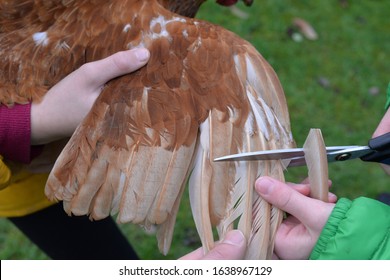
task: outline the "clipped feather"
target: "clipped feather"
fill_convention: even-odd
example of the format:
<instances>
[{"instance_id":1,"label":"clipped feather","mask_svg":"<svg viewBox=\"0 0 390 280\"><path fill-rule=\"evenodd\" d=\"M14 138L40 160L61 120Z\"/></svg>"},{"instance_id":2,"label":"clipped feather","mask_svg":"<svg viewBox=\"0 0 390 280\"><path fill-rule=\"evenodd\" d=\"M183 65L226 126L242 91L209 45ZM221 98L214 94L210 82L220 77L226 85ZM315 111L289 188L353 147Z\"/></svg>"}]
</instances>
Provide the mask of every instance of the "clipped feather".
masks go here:
<instances>
[{"instance_id":1,"label":"clipped feather","mask_svg":"<svg viewBox=\"0 0 390 280\"><path fill-rule=\"evenodd\" d=\"M305 159L307 164L308 170L308 175L309 181L311 188L311 192L310 194L313 198L328 202L328 163L327 158L326 147L323 140L321 130L319 129L310 129L309 133L303 147L305 155Z\"/></svg>"}]
</instances>

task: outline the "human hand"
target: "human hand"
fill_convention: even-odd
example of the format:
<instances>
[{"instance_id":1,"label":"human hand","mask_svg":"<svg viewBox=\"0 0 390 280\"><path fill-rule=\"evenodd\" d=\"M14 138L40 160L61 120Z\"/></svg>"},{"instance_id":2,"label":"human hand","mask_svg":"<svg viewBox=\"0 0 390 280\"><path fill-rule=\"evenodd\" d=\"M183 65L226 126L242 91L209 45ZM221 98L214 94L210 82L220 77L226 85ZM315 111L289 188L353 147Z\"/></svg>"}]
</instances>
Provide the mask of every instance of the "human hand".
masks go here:
<instances>
[{"instance_id":1,"label":"human hand","mask_svg":"<svg viewBox=\"0 0 390 280\"><path fill-rule=\"evenodd\" d=\"M384 134L388 132L390 132L390 110L389 108L380 122L373 135L373 137L377 137Z\"/></svg>"},{"instance_id":2,"label":"human hand","mask_svg":"<svg viewBox=\"0 0 390 280\"><path fill-rule=\"evenodd\" d=\"M72 135L76 128L90 110L96 99L99 95L105 83L114 78L134 71L145 65L148 60L150 55L148 50L141 48L119 52L104 59L97 61L85 64L70 74L49 90L40 103L33 103L31 109L31 144L34 145L44 144L68 137Z\"/></svg>"},{"instance_id":3,"label":"human hand","mask_svg":"<svg viewBox=\"0 0 390 280\"><path fill-rule=\"evenodd\" d=\"M335 205L334 203L337 199L334 194L329 193L329 203L308 197L310 192L310 188L308 184L300 184L284 183L269 177L261 177L256 182L256 191L268 202L282 210L290 214L282 223L278 229L276 235L274 252L276 257L282 259L308 259L319 237L321 232L327 221Z\"/></svg>"},{"instance_id":4,"label":"human hand","mask_svg":"<svg viewBox=\"0 0 390 280\"><path fill-rule=\"evenodd\" d=\"M372 137L377 137L384 134L388 132L390 132L390 108L389 108L380 122L374 133ZM390 174L390 167L389 165L381 164L382 167L389 176Z\"/></svg>"},{"instance_id":5,"label":"human hand","mask_svg":"<svg viewBox=\"0 0 390 280\"><path fill-rule=\"evenodd\" d=\"M200 248L180 258L182 260L234 260L243 259L245 254L246 248L246 241L244 236L239 230L234 230L227 233L225 238L220 243L216 243L215 247L206 254L203 254L203 248Z\"/></svg>"}]
</instances>

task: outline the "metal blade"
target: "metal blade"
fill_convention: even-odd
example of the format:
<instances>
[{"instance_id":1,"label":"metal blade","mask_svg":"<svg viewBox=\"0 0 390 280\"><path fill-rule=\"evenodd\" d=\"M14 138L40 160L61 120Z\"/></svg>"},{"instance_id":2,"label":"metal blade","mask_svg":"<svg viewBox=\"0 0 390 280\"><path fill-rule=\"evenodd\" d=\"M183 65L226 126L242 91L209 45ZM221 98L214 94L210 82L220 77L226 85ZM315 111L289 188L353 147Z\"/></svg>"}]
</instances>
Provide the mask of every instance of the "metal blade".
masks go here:
<instances>
[{"instance_id":1,"label":"metal blade","mask_svg":"<svg viewBox=\"0 0 390 280\"><path fill-rule=\"evenodd\" d=\"M347 149L344 149L336 151L328 151L327 155L327 159L328 163L344 161L355 159L366 155L372 152L372 151L369 147L365 146L356 146L354 147L352 146ZM295 167L302 166L306 165L305 157L304 156L300 156L291 159L287 167Z\"/></svg>"},{"instance_id":2,"label":"metal blade","mask_svg":"<svg viewBox=\"0 0 390 280\"><path fill-rule=\"evenodd\" d=\"M295 148L291 149L282 149L274 150L258 151L242 153L224 156L223 157L215 158L214 161L240 161L263 160L276 160L287 159L296 160L299 158L304 158L304 153L303 148ZM361 146L333 146L326 148L327 152L328 153L355 148ZM300 165L304 165L304 163Z\"/></svg>"},{"instance_id":3,"label":"metal blade","mask_svg":"<svg viewBox=\"0 0 390 280\"><path fill-rule=\"evenodd\" d=\"M289 166L297 166L306 165L305 158L304 159L305 154L302 148L296 148L292 149L271 150L242 153L215 158L214 161L239 161L262 160L272 160L291 159ZM354 156L359 150L359 154L367 150L368 147L356 146L334 146L330 147L325 147L328 154L328 162L337 161L336 157L340 157L340 153L336 152L344 151L353 153L354 158L359 157L358 155Z\"/></svg>"}]
</instances>

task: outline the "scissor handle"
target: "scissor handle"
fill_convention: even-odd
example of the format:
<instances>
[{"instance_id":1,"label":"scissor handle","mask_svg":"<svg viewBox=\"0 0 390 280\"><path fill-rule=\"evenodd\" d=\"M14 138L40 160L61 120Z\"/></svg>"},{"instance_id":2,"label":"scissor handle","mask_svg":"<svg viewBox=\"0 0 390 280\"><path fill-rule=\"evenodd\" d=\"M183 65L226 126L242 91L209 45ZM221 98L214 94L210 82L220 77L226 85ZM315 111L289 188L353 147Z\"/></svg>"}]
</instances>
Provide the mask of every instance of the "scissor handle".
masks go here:
<instances>
[{"instance_id":1,"label":"scissor handle","mask_svg":"<svg viewBox=\"0 0 390 280\"><path fill-rule=\"evenodd\" d=\"M369 141L368 146L376 152L374 152L365 156L361 158L363 161L367 161L378 162L385 164L390 165L390 132L374 138Z\"/></svg>"},{"instance_id":2,"label":"scissor handle","mask_svg":"<svg viewBox=\"0 0 390 280\"><path fill-rule=\"evenodd\" d=\"M374 150L379 151L389 150L390 148L390 132L387 133L382 135L371 139L368 144L369 147Z\"/></svg>"}]
</instances>

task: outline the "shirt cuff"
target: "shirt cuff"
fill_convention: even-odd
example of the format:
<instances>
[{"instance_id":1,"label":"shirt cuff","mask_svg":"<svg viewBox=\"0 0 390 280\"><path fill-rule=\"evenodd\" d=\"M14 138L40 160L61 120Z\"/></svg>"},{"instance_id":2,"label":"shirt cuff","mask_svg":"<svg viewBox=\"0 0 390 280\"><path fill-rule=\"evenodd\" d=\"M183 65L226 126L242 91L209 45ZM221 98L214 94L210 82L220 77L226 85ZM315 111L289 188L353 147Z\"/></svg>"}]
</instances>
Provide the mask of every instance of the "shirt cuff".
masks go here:
<instances>
[{"instance_id":1,"label":"shirt cuff","mask_svg":"<svg viewBox=\"0 0 390 280\"><path fill-rule=\"evenodd\" d=\"M42 150L42 146L31 146L31 103L23 104L24 105L16 104L10 108L4 106L0 106L0 154L5 158L9 160L24 163L30 163L35 156L39 155Z\"/></svg>"}]
</instances>

